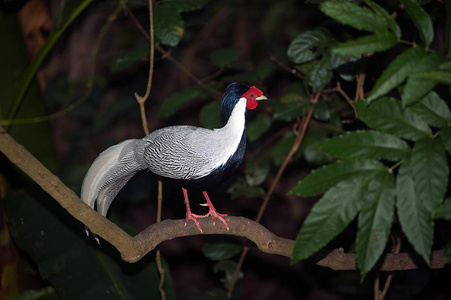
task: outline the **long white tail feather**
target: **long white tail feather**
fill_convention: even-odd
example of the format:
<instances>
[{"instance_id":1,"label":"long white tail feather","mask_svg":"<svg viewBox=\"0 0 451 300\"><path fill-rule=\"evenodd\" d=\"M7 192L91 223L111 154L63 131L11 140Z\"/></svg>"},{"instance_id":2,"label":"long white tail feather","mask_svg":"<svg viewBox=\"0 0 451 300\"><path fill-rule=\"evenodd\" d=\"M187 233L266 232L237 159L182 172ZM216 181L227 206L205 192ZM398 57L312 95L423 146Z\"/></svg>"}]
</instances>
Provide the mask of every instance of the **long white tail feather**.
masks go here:
<instances>
[{"instance_id":1,"label":"long white tail feather","mask_svg":"<svg viewBox=\"0 0 451 300\"><path fill-rule=\"evenodd\" d=\"M139 166L134 159L134 145L140 140L133 139L122 142L107 149L100 154L91 166L83 181L81 195L81 199L87 204L94 208L97 199L97 209L101 214L105 216L112 201L120 190L137 171L144 168L144 166Z\"/></svg>"},{"instance_id":2,"label":"long white tail feather","mask_svg":"<svg viewBox=\"0 0 451 300\"><path fill-rule=\"evenodd\" d=\"M113 184L108 186L101 190L98 196L97 205L97 211L105 217L111 204L114 199L119 192L125 185L136 173L137 172L132 173L119 179Z\"/></svg>"}]
</instances>

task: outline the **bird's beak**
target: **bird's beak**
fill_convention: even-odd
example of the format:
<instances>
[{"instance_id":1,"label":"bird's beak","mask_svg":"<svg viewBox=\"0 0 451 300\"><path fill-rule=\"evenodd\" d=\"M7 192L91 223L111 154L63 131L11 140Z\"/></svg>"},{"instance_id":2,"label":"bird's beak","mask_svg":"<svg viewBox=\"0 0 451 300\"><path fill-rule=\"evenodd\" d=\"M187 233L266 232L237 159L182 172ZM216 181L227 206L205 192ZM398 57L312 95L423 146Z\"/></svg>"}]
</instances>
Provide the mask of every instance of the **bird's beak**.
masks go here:
<instances>
[{"instance_id":1,"label":"bird's beak","mask_svg":"<svg viewBox=\"0 0 451 300\"><path fill-rule=\"evenodd\" d=\"M264 100L268 100L268 98L266 96L262 95L261 96L256 98L256 101Z\"/></svg>"}]
</instances>

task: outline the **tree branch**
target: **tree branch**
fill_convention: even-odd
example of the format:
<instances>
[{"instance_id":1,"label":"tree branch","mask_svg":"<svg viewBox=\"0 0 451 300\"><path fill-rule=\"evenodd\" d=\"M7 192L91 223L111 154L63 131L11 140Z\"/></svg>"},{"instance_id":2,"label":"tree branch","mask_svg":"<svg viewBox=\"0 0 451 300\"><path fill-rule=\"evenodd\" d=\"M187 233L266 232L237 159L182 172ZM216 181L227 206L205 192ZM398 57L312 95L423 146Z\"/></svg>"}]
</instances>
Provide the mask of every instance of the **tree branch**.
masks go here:
<instances>
[{"instance_id":1,"label":"tree branch","mask_svg":"<svg viewBox=\"0 0 451 300\"><path fill-rule=\"evenodd\" d=\"M75 218L84 224L93 232L111 244L118 250L125 261L133 263L138 261L162 242L181 237L203 234L218 234L233 235L247 238L253 241L260 250L267 253L291 257L294 241L276 236L260 224L242 217L226 217L230 230L226 229L221 222L214 225L211 218L198 219L203 230L201 234L195 224L190 221L185 228L185 220L165 220L150 226L132 238L115 224L99 214L79 199L79 197L46 168L21 145L16 142L0 125L0 151L14 164L32 179L48 193ZM320 251L312 260L318 265L330 268L334 270L357 270L355 254L344 253L343 249L337 249L332 251ZM380 270L386 271L415 269L423 267L410 253L401 253L399 254L387 254L382 257L378 266ZM431 269L443 268L445 264L442 250L432 252Z\"/></svg>"}]
</instances>

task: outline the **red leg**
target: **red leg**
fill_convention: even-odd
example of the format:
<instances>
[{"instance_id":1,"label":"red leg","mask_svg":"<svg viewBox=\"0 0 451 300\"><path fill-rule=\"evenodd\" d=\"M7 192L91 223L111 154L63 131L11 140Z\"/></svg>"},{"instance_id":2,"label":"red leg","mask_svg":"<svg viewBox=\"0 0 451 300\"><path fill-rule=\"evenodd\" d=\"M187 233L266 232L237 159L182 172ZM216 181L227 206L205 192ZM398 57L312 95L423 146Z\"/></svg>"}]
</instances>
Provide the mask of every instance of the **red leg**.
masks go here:
<instances>
[{"instance_id":1,"label":"red leg","mask_svg":"<svg viewBox=\"0 0 451 300\"><path fill-rule=\"evenodd\" d=\"M185 227L190 219L194 221L200 231L201 233L202 231L201 227L200 225L196 218L199 217L204 217L202 216L193 214L191 211L189 203L188 194L186 189L182 187L182 189L184 197L184 202L186 206L186 216Z\"/></svg>"},{"instance_id":2,"label":"red leg","mask_svg":"<svg viewBox=\"0 0 451 300\"><path fill-rule=\"evenodd\" d=\"M217 212L209 198L209 197L206 191L203 191L203 194L207 202L206 204L209 208L209 212L204 216L202 217L206 217L211 216L213 220L214 225L215 223L215 219L216 217L222 221L225 225L228 231L229 229L229 227L227 223L223 217L228 215L226 214L221 214Z\"/></svg>"}]
</instances>

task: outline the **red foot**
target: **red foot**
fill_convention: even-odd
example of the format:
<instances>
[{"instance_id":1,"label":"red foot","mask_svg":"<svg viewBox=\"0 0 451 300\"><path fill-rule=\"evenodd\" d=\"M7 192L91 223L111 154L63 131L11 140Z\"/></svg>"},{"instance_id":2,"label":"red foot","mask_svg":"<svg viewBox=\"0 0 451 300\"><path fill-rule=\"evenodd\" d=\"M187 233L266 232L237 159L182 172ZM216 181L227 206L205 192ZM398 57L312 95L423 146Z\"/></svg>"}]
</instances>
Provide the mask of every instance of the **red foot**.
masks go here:
<instances>
[{"instance_id":1,"label":"red foot","mask_svg":"<svg viewBox=\"0 0 451 300\"><path fill-rule=\"evenodd\" d=\"M208 202L204 205L209 207L209 212L205 215L197 215L192 213L189 204L189 202L186 188L182 188L184 196L186 208L186 216L185 227L189 220L193 220L197 226L200 232L202 232L202 230L197 218L202 218L206 217L211 216L213 220L213 224L215 224L215 218L217 218L221 220L225 225L227 229L229 231L229 227L226 221L223 217L227 216L227 214L221 214L217 212L209 198L209 197L206 191L203 191L204 196Z\"/></svg>"},{"instance_id":2,"label":"red foot","mask_svg":"<svg viewBox=\"0 0 451 300\"><path fill-rule=\"evenodd\" d=\"M203 216L192 214L192 213L187 211L185 223L185 227L186 226L189 220L193 220L197 226L200 232L202 233L202 230L200 225L197 219L199 217L203 217Z\"/></svg>"},{"instance_id":3,"label":"red foot","mask_svg":"<svg viewBox=\"0 0 451 300\"><path fill-rule=\"evenodd\" d=\"M202 217L206 217L211 216L213 220L213 224L215 224L215 219L216 217L222 221L225 225L228 231L229 229L229 227L227 223L223 217L228 215L226 214L221 214L217 212L209 198L209 197L206 191L203 191L204 197L205 197L207 202L206 204L209 208L209 212L205 215Z\"/></svg>"}]
</instances>

